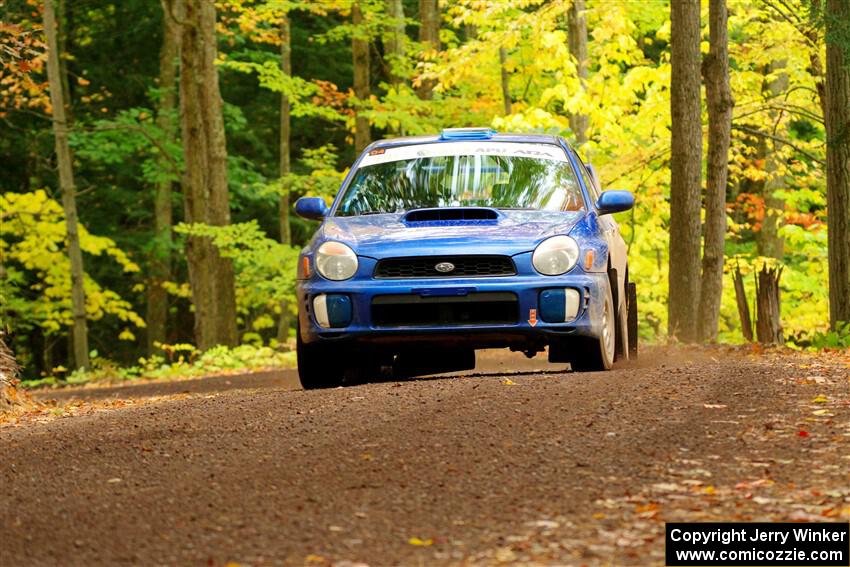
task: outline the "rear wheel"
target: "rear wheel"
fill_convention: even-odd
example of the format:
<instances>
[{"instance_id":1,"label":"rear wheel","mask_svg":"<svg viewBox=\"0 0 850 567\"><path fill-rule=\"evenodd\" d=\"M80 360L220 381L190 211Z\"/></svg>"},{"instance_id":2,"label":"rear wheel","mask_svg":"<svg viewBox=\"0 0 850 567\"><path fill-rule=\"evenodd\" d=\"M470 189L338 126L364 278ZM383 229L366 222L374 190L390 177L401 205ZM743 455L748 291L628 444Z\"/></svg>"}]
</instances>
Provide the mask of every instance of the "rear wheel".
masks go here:
<instances>
[{"instance_id":1,"label":"rear wheel","mask_svg":"<svg viewBox=\"0 0 850 567\"><path fill-rule=\"evenodd\" d=\"M342 385L345 373L344 359L336 349L322 344L304 344L299 330L297 334L297 361L299 378L304 389L314 389L338 387Z\"/></svg>"},{"instance_id":2,"label":"rear wheel","mask_svg":"<svg viewBox=\"0 0 850 567\"><path fill-rule=\"evenodd\" d=\"M636 284L627 283L627 305L628 315L627 319L628 335L628 346L629 354L631 359L636 359L638 355L638 311L636 289Z\"/></svg>"},{"instance_id":3,"label":"rear wheel","mask_svg":"<svg viewBox=\"0 0 850 567\"><path fill-rule=\"evenodd\" d=\"M605 293L605 302L603 307L601 327L599 337L584 337L578 338L572 348L570 364L573 370L580 372L609 370L612 366L616 350L617 326L610 284Z\"/></svg>"}]
</instances>

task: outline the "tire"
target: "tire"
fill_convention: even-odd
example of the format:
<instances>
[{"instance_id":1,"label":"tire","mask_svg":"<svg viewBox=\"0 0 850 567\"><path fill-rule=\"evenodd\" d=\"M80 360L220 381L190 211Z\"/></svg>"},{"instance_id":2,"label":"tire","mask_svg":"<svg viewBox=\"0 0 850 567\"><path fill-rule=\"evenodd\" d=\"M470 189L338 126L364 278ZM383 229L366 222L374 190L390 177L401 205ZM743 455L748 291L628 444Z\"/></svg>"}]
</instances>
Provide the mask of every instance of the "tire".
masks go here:
<instances>
[{"instance_id":1,"label":"tire","mask_svg":"<svg viewBox=\"0 0 850 567\"><path fill-rule=\"evenodd\" d=\"M628 336L628 348L630 359L637 359L638 355L638 310L636 290L636 284L627 283L627 306L628 314L627 318Z\"/></svg>"},{"instance_id":2,"label":"tire","mask_svg":"<svg viewBox=\"0 0 850 567\"><path fill-rule=\"evenodd\" d=\"M346 368L341 362L345 358L332 347L320 344L307 344L303 343L299 329L297 333L297 363L300 382L305 390L338 387L343 385Z\"/></svg>"},{"instance_id":3,"label":"tire","mask_svg":"<svg viewBox=\"0 0 850 567\"><path fill-rule=\"evenodd\" d=\"M582 337L575 341L572 348L570 364L573 371L579 372L600 371L609 370L613 364L616 348L617 322L615 318L615 312L610 282L605 293L605 303L603 309L603 325L600 331L599 337Z\"/></svg>"}]
</instances>

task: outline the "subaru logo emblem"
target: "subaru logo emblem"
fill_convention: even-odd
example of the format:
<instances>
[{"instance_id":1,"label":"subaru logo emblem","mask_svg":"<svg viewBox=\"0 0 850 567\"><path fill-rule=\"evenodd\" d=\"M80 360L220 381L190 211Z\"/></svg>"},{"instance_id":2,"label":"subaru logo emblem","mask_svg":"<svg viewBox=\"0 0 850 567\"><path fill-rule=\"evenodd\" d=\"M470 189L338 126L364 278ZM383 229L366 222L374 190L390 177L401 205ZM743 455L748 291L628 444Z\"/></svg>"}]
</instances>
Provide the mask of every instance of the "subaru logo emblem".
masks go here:
<instances>
[{"instance_id":1,"label":"subaru logo emblem","mask_svg":"<svg viewBox=\"0 0 850 567\"><path fill-rule=\"evenodd\" d=\"M449 262L441 262L435 265L435 270L441 273L447 273L451 272L455 270L455 265Z\"/></svg>"}]
</instances>

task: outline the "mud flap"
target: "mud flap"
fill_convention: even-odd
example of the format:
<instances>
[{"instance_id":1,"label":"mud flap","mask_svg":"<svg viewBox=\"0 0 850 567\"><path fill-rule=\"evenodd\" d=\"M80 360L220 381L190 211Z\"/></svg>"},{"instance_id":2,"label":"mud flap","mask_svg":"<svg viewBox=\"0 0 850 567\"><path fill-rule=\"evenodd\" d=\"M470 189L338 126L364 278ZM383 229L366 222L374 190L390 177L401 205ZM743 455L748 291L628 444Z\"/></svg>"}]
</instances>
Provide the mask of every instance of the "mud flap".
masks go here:
<instances>
[{"instance_id":1,"label":"mud flap","mask_svg":"<svg viewBox=\"0 0 850 567\"><path fill-rule=\"evenodd\" d=\"M629 342L628 327L623 307L621 303L619 295L618 276L617 270L613 268L608 268L609 284L611 288L614 309L614 320L616 321L615 334L615 361L624 360L629 360L629 355L628 346Z\"/></svg>"},{"instance_id":2,"label":"mud flap","mask_svg":"<svg viewBox=\"0 0 850 567\"><path fill-rule=\"evenodd\" d=\"M638 355L638 310L636 288L636 284L629 282L627 292L627 301L628 315L627 319L628 325L628 343L629 355L631 359L636 359Z\"/></svg>"}]
</instances>

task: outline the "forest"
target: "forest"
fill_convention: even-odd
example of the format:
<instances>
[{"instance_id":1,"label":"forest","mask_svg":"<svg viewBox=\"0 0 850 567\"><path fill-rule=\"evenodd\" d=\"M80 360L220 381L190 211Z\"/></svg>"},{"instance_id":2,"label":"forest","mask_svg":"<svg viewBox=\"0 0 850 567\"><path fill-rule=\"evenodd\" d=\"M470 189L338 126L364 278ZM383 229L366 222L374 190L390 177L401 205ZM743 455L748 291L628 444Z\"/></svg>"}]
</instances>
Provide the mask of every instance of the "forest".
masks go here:
<instances>
[{"instance_id":1,"label":"forest","mask_svg":"<svg viewBox=\"0 0 850 567\"><path fill-rule=\"evenodd\" d=\"M802 349L850 347L850 3L845 0L266 0L5 0L0 8L0 324L28 381L67 381L97 372L125 377L293 363L297 253L317 226L294 215L293 204L302 195L332 199L353 159L374 139L438 133L448 127L487 126L501 132L540 132L564 136L599 173L604 188L628 189L636 196L636 208L618 215L639 297L641 340L653 342L770 342Z\"/></svg>"}]
</instances>

